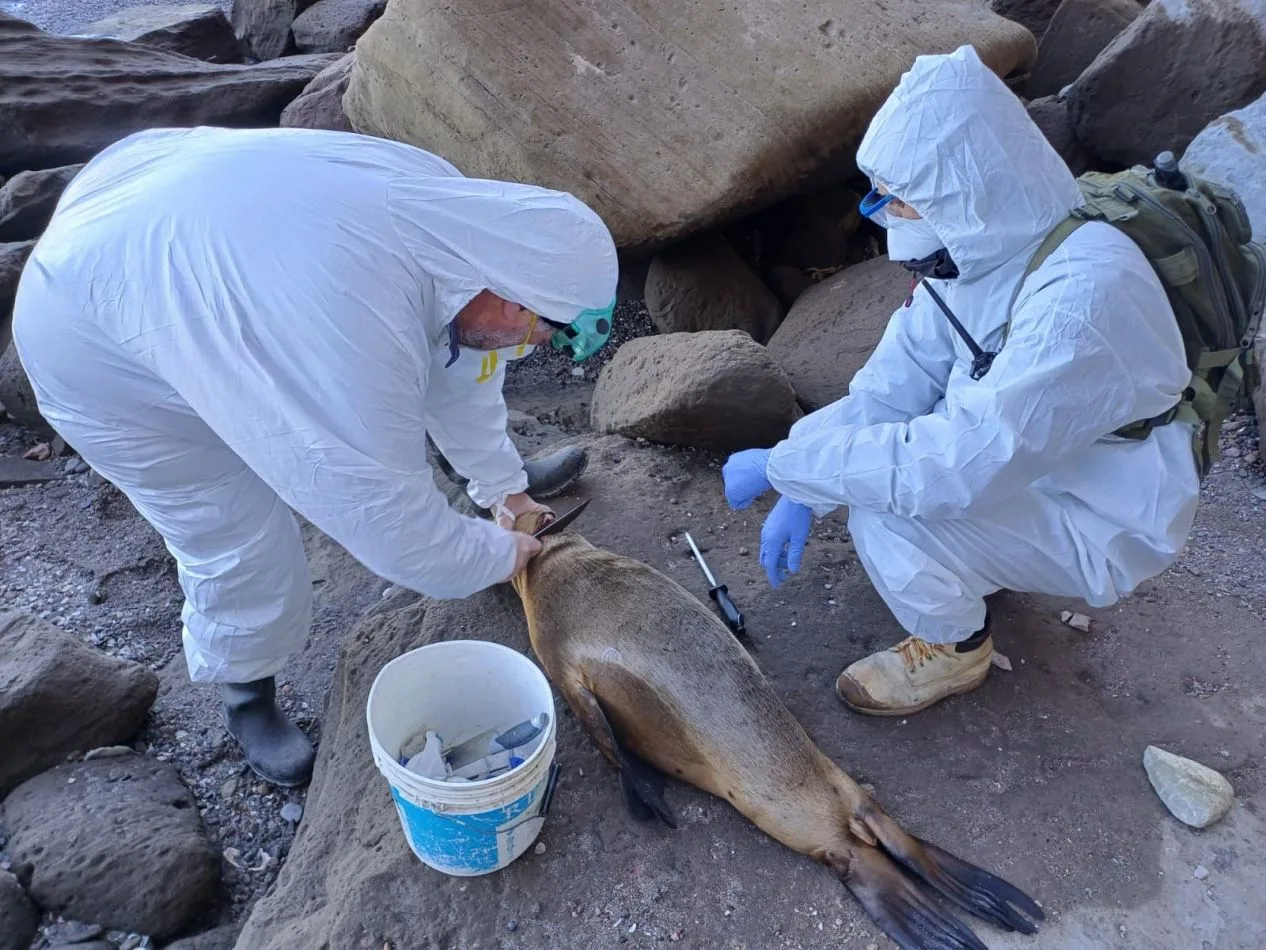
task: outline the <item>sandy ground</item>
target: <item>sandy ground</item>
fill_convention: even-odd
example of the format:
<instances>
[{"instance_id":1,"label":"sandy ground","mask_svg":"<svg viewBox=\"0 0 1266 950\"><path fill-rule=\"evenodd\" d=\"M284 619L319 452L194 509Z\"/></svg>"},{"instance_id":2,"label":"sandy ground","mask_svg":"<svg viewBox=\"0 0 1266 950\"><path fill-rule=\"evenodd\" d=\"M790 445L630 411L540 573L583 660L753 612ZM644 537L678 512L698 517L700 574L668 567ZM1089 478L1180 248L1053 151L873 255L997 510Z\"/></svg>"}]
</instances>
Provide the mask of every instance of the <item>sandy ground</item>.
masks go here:
<instances>
[{"instance_id":1,"label":"sandy ground","mask_svg":"<svg viewBox=\"0 0 1266 950\"><path fill-rule=\"evenodd\" d=\"M838 518L824 524L795 583L770 592L755 560L760 521L725 512L715 469L696 463L681 506L648 494L644 517L604 529L628 550L657 549L684 524L707 539L709 561L729 583L754 630L769 630L757 658L779 694L826 752L867 783L906 827L1016 882L1043 901L1051 916L1037 938L1005 937L981 924L976 932L993 948L1187 948L1237 950L1266 946L1266 923L1260 911L1265 794L1261 770L1266 720L1266 556L1266 472L1254 461L1257 429L1250 417L1236 417L1226 444L1232 453L1210 477L1193 542L1179 564L1122 605L1102 611L1051 598L1004 593L997 602L998 644L1014 671L995 670L984 688L908 720L871 720L847 715L831 689L841 666L902 636L865 580ZM178 644L180 593L162 543L113 488L83 473L46 485L0 491L0 604L27 607L107 651L146 663L161 674L163 689L138 747L174 762L193 789L216 842L257 867L263 854L284 860L295 830L279 817L282 805L305 797L257 782L225 739L211 689L189 685ZM622 926L581 923L559 893L533 915L524 893L523 925L487 947L661 946L680 930L695 947L890 947L824 870L779 848L725 806L677 785L668 794L692 827L676 838L611 817L620 795L606 773L591 787L561 792L547 879L599 875L613 889L628 872L639 879L621 898ZM339 640L388 587L310 526L306 531L317 605L312 638L285 678L285 703L317 739ZM517 369L508 388L516 440L528 451L585 430L592 384L549 353ZM1223 770L1237 790L1237 807L1223 823L1199 833L1177 823L1153 795L1141 767L1142 750L1150 742ZM208 914L207 925L241 919L275 879L276 868L245 872L226 864L225 900ZM641 842L618 870L561 848L566 841L632 835ZM675 555L661 566L702 596L706 591L691 561ZM21 454L32 434L0 424L0 455ZM1061 609L1081 609L1094 619L1089 635L1059 623ZM595 752L580 747L567 753L593 769L602 771Z\"/></svg>"}]
</instances>

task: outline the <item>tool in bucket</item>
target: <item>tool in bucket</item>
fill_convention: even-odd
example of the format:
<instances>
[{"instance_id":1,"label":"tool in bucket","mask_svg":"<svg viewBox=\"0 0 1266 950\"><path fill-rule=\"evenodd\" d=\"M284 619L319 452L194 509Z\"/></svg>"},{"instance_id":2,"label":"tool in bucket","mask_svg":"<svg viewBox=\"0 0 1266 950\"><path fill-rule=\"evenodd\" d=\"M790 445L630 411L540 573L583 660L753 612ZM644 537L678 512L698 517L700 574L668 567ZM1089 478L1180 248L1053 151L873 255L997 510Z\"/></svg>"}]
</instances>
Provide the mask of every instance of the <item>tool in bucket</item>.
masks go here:
<instances>
[{"instance_id":1,"label":"tool in bucket","mask_svg":"<svg viewBox=\"0 0 1266 950\"><path fill-rule=\"evenodd\" d=\"M574 521L579 515L590 504L590 499L586 499L567 513L555 519L545 526L534 532L532 536L538 539L546 535L559 531Z\"/></svg>"},{"instance_id":2,"label":"tool in bucket","mask_svg":"<svg viewBox=\"0 0 1266 950\"><path fill-rule=\"evenodd\" d=\"M709 593L712 598L718 605L724 617L726 623L737 636L742 636L745 632L745 623L742 615L735 606L728 594L727 586L717 582L690 534L686 531L685 536L711 587Z\"/></svg>"}]
</instances>

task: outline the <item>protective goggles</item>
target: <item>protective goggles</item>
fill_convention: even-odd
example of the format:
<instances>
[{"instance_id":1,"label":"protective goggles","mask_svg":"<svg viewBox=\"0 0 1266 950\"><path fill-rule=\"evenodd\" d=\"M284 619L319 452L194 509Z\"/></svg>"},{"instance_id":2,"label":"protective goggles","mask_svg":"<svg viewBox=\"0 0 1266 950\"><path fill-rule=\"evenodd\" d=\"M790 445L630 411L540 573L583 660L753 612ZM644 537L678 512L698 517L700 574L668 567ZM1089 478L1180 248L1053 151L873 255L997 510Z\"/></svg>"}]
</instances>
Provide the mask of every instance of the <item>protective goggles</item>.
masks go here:
<instances>
[{"instance_id":1,"label":"protective goggles","mask_svg":"<svg viewBox=\"0 0 1266 950\"><path fill-rule=\"evenodd\" d=\"M615 303L614 299L606 308L593 308L582 311L571 323L560 326L552 321L545 321L559 328L549 340L552 348L558 350L570 350L574 362L581 362L597 353L608 341L612 328L612 319Z\"/></svg>"},{"instance_id":2,"label":"protective goggles","mask_svg":"<svg viewBox=\"0 0 1266 950\"><path fill-rule=\"evenodd\" d=\"M895 199L892 193L882 194L876 189L872 189L862 200L859 206L859 212L864 216L870 218Z\"/></svg>"}]
</instances>

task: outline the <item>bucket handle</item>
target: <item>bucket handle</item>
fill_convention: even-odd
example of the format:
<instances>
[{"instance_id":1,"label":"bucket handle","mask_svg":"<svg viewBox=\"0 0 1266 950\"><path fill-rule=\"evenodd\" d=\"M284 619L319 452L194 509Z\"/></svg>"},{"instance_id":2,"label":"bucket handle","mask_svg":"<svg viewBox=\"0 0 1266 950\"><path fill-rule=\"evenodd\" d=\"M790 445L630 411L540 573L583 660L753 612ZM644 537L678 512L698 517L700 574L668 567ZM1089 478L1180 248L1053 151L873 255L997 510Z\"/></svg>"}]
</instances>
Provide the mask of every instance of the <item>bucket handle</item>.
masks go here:
<instances>
[{"instance_id":1,"label":"bucket handle","mask_svg":"<svg viewBox=\"0 0 1266 950\"><path fill-rule=\"evenodd\" d=\"M450 815L444 816L450 821L469 831L493 837L516 828L530 821L546 817L549 812L560 772L560 766L556 763L551 763L546 787L541 797L538 807L533 811L522 816L512 824L491 831L485 828L475 827L466 823L456 816Z\"/></svg>"}]
</instances>

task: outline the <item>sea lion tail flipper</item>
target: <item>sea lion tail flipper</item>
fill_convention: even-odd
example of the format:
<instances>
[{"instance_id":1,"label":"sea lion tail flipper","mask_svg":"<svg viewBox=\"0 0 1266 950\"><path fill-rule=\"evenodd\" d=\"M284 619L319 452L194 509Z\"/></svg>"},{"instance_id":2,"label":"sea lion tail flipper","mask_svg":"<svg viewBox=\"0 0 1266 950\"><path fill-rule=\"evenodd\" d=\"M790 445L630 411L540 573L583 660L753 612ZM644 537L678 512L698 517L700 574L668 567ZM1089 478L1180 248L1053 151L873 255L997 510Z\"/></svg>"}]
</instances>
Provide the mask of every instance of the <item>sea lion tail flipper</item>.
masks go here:
<instances>
[{"instance_id":1,"label":"sea lion tail flipper","mask_svg":"<svg viewBox=\"0 0 1266 950\"><path fill-rule=\"evenodd\" d=\"M1034 900L1013 885L935 845L907 833L886 815L875 809L863 820L887 853L902 867L969 912L1005 928L1027 934L1037 934L1037 925L1023 916L1016 908L1035 919L1045 920L1044 912Z\"/></svg>"},{"instance_id":2,"label":"sea lion tail flipper","mask_svg":"<svg viewBox=\"0 0 1266 950\"><path fill-rule=\"evenodd\" d=\"M663 774L630 751L619 741L597 697L583 685L578 683L564 691L565 697L585 730L595 742L604 756L617 768L627 807L636 819L644 821L656 815L666 824L674 829L678 827L676 818L663 796L665 778Z\"/></svg>"},{"instance_id":3,"label":"sea lion tail flipper","mask_svg":"<svg viewBox=\"0 0 1266 950\"><path fill-rule=\"evenodd\" d=\"M903 950L987 950L986 946L963 923L940 908L880 850L859 842L845 853L829 852L822 859L861 904L872 920Z\"/></svg>"}]
</instances>

